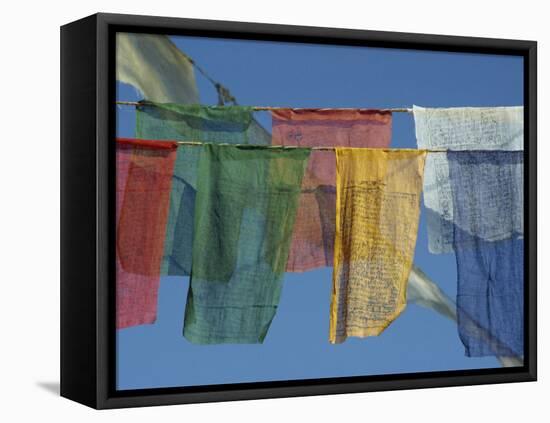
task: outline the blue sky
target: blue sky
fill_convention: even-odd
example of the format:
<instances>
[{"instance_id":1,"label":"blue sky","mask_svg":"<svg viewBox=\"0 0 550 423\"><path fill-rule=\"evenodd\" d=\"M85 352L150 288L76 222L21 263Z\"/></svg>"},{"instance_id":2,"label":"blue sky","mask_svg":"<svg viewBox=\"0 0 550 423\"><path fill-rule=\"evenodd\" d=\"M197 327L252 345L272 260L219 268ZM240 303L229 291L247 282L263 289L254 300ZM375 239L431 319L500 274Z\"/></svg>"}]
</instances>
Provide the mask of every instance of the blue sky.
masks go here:
<instances>
[{"instance_id":1,"label":"blue sky","mask_svg":"<svg viewBox=\"0 0 550 423\"><path fill-rule=\"evenodd\" d=\"M454 323L430 310L411 304L380 336L364 339L349 338L344 344L332 345L327 341L332 268L324 268L306 273L286 274L279 309L264 343L259 345L192 345L182 335L183 320L188 284L187 277L166 277L161 280L157 323L117 331L117 389L130 389L365 375L498 367L496 358L466 358ZM409 107L413 104L430 107L523 105L523 62L521 57L284 43L229 40L189 37L171 37L177 46L191 57L215 79L229 88L240 104L303 107ZM414 261L453 299L456 293L456 267L454 254L434 255L428 252L425 219L422 209ZM416 147L412 114L394 113L392 147ZM118 136L134 136L135 111L130 107L118 107ZM197 72L197 80L202 104L216 104L217 97L212 85ZM141 100L133 87L117 82L117 100ZM270 120L268 113L258 113L258 118L269 130Z\"/></svg>"}]
</instances>

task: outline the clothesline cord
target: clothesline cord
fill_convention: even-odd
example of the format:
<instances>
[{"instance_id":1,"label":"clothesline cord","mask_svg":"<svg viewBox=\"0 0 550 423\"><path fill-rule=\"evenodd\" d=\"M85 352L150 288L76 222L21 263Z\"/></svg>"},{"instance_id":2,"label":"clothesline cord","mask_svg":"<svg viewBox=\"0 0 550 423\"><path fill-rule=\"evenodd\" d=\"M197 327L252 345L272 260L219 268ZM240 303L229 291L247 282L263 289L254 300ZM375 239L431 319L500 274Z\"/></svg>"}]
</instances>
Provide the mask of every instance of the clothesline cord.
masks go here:
<instances>
[{"instance_id":1,"label":"clothesline cord","mask_svg":"<svg viewBox=\"0 0 550 423\"><path fill-rule=\"evenodd\" d=\"M282 149L280 150L288 149L305 148L313 150L333 151L338 147L330 146L314 146L310 147L306 146L294 146L272 145L241 144L221 143L211 143L199 141L187 141L165 140L141 140L121 137L117 138L118 142L131 143L135 142L137 146L139 141L169 142L177 144L179 146L198 146L212 144L219 146L228 146L239 147L254 148L277 149ZM387 151L423 151L436 153L449 151L447 149L424 149L402 148L389 148L367 147L350 147L364 150Z\"/></svg>"},{"instance_id":2,"label":"clothesline cord","mask_svg":"<svg viewBox=\"0 0 550 423\"><path fill-rule=\"evenodd\" d=\"M310 147L304 146L294 146L272 145L237 144L221 143L216 143L215 145L229 146L240 147L255 147L273 149L286 149L307 148L312 150L333 151L338 147L328 146L314 146ZM388 151L416 151L439 152L446 152L446 149L425 149L397 148L379 148L375 147L371 148L365 147L355 147L358 149L365 150ZM210 143L199 142L193 141L174 141L179 145L200 146L206 144L212 144Z\"/></svg>"},{"instance_id":3,"label":"clothesline cord","mask_svg":"<svg viewBox=\"0 0 550 423\"><path fill-rule=\"evenodd\" d=\"M422 151L430 153L444 153L452 151L456 153L468 153L470 152L483 153L499 151L501 152L518 151L524 151L522 150L486 150L479 149L455 150L444 148L417 149L413 148L391 148L369 147L323 146L295 146L273 145L243 144L219 143L213 143L197 141L183 141L161 140L154 140L157 142L171 142L180 145L196 146L207 145L243 147L275 149L291 149L302 148L316 150L333 151L338 148L351 148L359 150L367 150L393 152L398 151Z\"/></svg>"},{"instance_id":4,"label":"clothesline cord","mask_svg":"<svg viewBox=\"0 0 550 423\"><path fill-rule=\"evenodd\" d=\"M287 109L296 110L349 110L347 111L353 110L362 111L371 110L375 110L383 112L393 112L412 113L412 108L385 108L381 109L365 108L294 108L286 107L264 106L254 106L251 108L255 111L262 111L285 110L289 110ZM116 105L136 106L141 105L154 105L154 103L127 101L116 101ZM230 106L219 106L222 107L232 107Z\"/></svg>"}]
</instances>

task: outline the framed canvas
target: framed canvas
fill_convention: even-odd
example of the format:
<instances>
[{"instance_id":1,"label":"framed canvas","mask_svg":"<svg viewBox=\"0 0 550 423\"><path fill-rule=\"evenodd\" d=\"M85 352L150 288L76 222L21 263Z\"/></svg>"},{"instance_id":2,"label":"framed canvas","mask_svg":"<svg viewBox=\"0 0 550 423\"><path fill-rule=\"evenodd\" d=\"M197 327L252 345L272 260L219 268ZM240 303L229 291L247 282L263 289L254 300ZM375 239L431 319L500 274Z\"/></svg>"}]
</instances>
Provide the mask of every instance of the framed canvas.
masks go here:
<instances>
[{"instance_id":1,"label":"framed canvas","mask_svg":"<svg viewBox=\"0 0 550 423\"><path fill-rule=\"evenodd\" d=\"M108 14L101 13L64 25L61 31L61 395L96 409L528 381L536 381L536 42L526 41Z\"/></svg>"}]
</instances>

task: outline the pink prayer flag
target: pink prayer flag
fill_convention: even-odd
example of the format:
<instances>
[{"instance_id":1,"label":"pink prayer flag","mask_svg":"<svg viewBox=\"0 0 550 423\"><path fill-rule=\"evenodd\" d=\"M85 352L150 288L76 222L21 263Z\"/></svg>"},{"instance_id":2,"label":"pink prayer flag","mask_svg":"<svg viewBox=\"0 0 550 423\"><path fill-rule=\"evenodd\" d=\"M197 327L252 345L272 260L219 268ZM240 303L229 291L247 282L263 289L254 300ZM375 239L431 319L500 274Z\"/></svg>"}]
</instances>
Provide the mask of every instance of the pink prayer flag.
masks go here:
<instances>
[{"instance_id":1,"label":"pink prayer flag","mask_svg":"<svg viewBox=\"0 0 550 423\"><path fill-rule=\"evenodd\" d=\"M316 146L361 147L389 147L391 140L392 116L390 111L347 109L277 109L272 112L272 144L277 145L312 147ZM291 246L286 269L287 272L302 272L321 267L333 265L336 198L336 167L334 151L314 150L311 154L303 181Z\"/></svg>"}]
</instances>

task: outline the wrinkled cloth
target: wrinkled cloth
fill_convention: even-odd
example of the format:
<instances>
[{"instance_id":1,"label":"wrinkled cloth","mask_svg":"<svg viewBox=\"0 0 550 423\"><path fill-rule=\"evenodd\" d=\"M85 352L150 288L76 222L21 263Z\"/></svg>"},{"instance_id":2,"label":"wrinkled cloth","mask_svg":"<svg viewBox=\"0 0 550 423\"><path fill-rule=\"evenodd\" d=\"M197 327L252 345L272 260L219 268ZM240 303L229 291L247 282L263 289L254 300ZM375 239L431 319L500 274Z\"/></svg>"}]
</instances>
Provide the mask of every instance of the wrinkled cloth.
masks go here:
<instances>
[{"instance_id":1,"label":"wrinkled cloth","mask_svg":"<svg viewBox=\"0 0 550 423\"><path fill-rule=\"evenodd\" d=\"M523 150L523 107L441 108L426 108L414 106L413 109L418 147L427 149L440 148L455 150ZM428 247L430 252L436 254L453 252L453 205L449 182L449 166L445 154L429 154L426 163L424 186L424 202L426 210L429 243Z\"/></svg>"},{"instance_id":2,"label":"wrinkled cloth","mask_svg":"<svg viewBox=\"0 0 550 423\"><path fill-rule=\"evenodd\" d=\"M391 112L372 110L285 109L272 110L272 143L276 145L309 147L318 146L363 147L389 147L391 140L392 118ZM288 272L301 272L333 265L336 198L336 165L333 151L313 150L311 154L303 183L287 268Z\"/></svg>"},{"instance_id":3,"label":"wrinkled cloth","mask_svg":"<svg viewBox=\"0 0 550 423\"><path fill-rule=\"evenodd\" d=\"M479 151L475 152L447 152L451 190L453 198L454 234L454 248L456 256L458 280L457 293L458 329L467 356L523 357L524 247L523 232L513 230L522 226L518 220L523 221L523 151Z\"/></svg>"},{"instance_id":4,"label":"wrinkled cloth","mask_svg":"<svg viewBox=\"0 0 550 423\"><path fill-rule=\"evenodd\" d=\"M344 342L348 336L362 337L379 335L405 309L407 282L412 264L416 241L420 210L419 206L426 152L418 150L388 150L336 148L337 174L336 226L333 281L330 317L330 343Z\"/></svg>"},{"instance_id":5,"label":"wrinkled cloth","mask_svg":"<svg viewBox=\"0 0 550 423\"><path fill-rule=\"evenodd\" d=\"M190 341L197 344L235 343L262 343L278 306L302 180L309 155L309 149L294 149L220 146L211 144L202 146L198 172L192 263L193 267L188 294L184 325L184 336Z\"/></svg>"},{"instance_id":6,"label":"wrinkled cloth","mask_svg":"<svg viewBox=\"0 0 550 423\"><path fill-rule=\"evenodd\" d=\"M254 143L269 143L271 140L258 136L259 128L253 124L251 107L239 106L225 107L193 105L163 104L146 102L137 106L137 116L136 133L138 138L162 140L195 141L214 143L249 144L252 139ZM178 149L174 172L162 266L161 272L163 275L188 276L191 271L191 262L194 208L197 182L197 169L200 147L182 145Z\"/></svg>"},{"instance_id":7,"label":"wrinkled cloth","mask_svg":"<svg viewBox=\"0 0 550 423\"><path fill-rule=\"evenodd\" d=\"M119 329L137 325L153 323L156 319L158 290L160 277L160 270L164 241L173 168L176 156L176 144L123 139L118 139L116 147L116 176L117 180L116 195L116 220L117 224L116 245L116 325Z\"/></svg>"},{"instance_id":8,"label":"wrinkled cloth","mask_svg":"<svg viewBox=\"0 0 550 423\"><path fill-rule=\"evenodd\" d=\"M144 98L153 101L164 102L199 103L199 94L195 79L193 64L190 59L165 35L136 33L116 32L116 76L117 80L130 84L140 91Z\"/></svg>"},{"instance_id":9,"label":"wrinkled cloth","mask_svg":"<svg viewBox=\"0 0 550 423\"><path fill-rule=\"evenodd\" d=\"M445 294L434 281L429 278L422 270L413 264L407 285L407 303L417 305L433 311L444 317L449 318L452 322L457 323L457 313L455 301ZM519 367L523 366L523 359L520 355L496 356L502 367ZM488 332L478 325L476 325L476 332L471 334L480 338L488 336ZM498 339L492 338L492 340L498 342Z\"/></svg>"}]
</instances>

